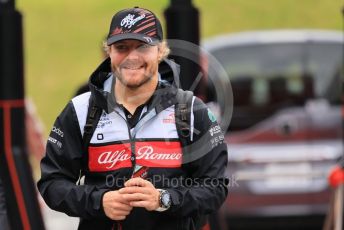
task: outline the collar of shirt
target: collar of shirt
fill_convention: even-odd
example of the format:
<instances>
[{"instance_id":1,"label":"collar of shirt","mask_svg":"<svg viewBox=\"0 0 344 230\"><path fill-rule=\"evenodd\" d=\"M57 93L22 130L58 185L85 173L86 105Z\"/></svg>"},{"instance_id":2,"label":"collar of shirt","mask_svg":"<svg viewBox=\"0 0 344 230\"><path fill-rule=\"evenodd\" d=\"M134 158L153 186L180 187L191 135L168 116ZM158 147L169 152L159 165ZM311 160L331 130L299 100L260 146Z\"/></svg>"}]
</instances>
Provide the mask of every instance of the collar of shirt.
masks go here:
<instances>
[{"instance_id":1,"label":"collar of shirt","mask_svg":"<svg viewBox=\"0 0 344 230\"><path fill-rule=\"evenodd\" d=\"M156 95L154 94L144 103L137 107L134 113L135 114L131 114L123 105L118 103L115 99L114 85L116 80L116 78L112 75L107 81L104 85L104 89L105 91L109 91L111 95L108 99L108 108L110 108L110 111L114 111L117 108L121 110L121 115L124 115L130 127L130 128L134 128L140 119L146 114L152 103L152 102ZM156 90L160 88L161 86L161 80L160 82L161 77L158 73L159 81L157 85ZM111 85L109 86L110 81Z\"/></svg>"}]
</instances>

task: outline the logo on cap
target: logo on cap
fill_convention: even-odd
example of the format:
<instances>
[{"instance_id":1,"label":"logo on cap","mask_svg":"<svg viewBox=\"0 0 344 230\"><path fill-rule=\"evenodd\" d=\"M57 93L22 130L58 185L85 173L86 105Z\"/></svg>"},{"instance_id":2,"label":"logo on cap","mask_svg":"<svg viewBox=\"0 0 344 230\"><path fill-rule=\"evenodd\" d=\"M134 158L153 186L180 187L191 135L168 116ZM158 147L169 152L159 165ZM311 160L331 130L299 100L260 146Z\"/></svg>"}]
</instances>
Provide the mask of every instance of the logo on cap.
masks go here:
<instances>
[{"instance_id":1,"label":"logo on cap","mask_svg":"<svg viewBox=\"0 0 344 230\"><path fill-rule=\"evenodd\" d=\"M121 22L121 26L129 29L137 22L145 18L145 14L142 14L142 15L135 18L133 17L136 16L132 14L128 14L127 16L123 18Z\"/></svg>"},{"instance_id":2,"label":"logo on cap","mask_svg":"<svg viewBox=\"0 0 344 230\"><path fill-rule=\"evenodd\" d=\"M145 39L147 43L152 43L153 42L151 38L149 37L143 37L143 39Z\"/></svg>"}]
</instances>

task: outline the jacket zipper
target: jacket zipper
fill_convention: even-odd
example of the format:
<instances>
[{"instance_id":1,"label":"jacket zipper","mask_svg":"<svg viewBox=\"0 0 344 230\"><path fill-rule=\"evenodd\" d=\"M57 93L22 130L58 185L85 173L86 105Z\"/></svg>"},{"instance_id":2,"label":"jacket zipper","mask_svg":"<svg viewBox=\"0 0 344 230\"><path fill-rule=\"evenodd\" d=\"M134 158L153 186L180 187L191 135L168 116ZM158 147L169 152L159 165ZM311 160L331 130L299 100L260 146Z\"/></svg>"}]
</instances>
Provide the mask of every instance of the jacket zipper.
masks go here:
<instances>
[{"instance_id":1,"label":"jacket zipper","mask_svg":"<svg viewBox=\"0 0 344 230\"><path fill-rule=\"evenodd\" d=\"M130 142L131 152L131 157L130 159L132 163L132 173L130 174L133 174L135 169L136 164L135 155L135 148L134 139L131 134L131 132L128 121L123 117L122 118L121 114L116 111L115 111L125 122L128 130L128 134ZM117 230L123 230L121 221L116 221L118 228L117 226ZM112 229L114 229L115 225L115 223L114 222ZM121 107L123 111L123 106L121 106Z\"/></svg>"},{"instance_id":2,"label":"jacket zipper","mask_svg":"<svg viewBox=\"0 0 344 230\"><path fill-rule=\"evenodd\" d=\"M123 117L122 117L120 113L115 110L114 110L126 123L128 131L129 138L130 142L131 150L131 159L130 159L132 163L132 172L130 177L134 174L135 170L136 163L135 154L135 136L134 138L131 134L131 129L130 129L128 121ZM116 221L118 226L117 230L123 230L122 223L120 221ZM114 223L112 228L114 229L115 223ZM123 112L123 106L121 106L122 110Z\"/></svg>"}]
</instances>

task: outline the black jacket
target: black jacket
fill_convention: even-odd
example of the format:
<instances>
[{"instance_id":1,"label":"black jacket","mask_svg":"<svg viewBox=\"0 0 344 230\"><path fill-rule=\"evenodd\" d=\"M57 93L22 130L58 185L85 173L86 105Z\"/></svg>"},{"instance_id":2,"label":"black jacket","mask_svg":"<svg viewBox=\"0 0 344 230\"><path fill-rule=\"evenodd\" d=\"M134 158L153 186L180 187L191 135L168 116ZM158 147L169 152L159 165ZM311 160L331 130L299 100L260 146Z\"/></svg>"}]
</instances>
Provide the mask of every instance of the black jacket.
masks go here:
<instances>
[{"instance_id":1,"label":"black jacket","mask_svg":"<svg viewBox=\"0 0 344 230\"><path fill-rule=\"evenodd\" d=\"M171 193L172 203L171 208L164 212L148 211L142 208L134 208L121 224L123 229L198 229L201 225L205 215L212 213L219 208L226 198L228 191L226 186L227 180L224 176L224 171L227 164L227 147L223 140L223 135L212 114L201 100L196 98L193 106L194 124L194 133L193 138L186 138L189 145L184 149L182 162L179 167L153 167L149 169L147 178L153 182L156 188L162 188L167 190ZM88 152L83 149L82 133L83 126L82 122L86 114L79 111L87 111L89 92L73 99L58 116L48 139L45 157L41 160L41 178L38 183L38 188L43 198L50 208L63 212L70 216L81 217L79 229L117 229L117 222L106 217L102 206L102 197L105 192L122 188L125 180L131 177L134 167L124 167L106 171L96 171L90 166L91 158ZM105 117L115 111L111 102L111 93L104 89L105 82L109 79L110 66L107 58L91 76L89 83L91 91L95 96L97 105L101 107ZM176 89L172 84L161 84L162 92L155 95L153 101L147 110L154 110L156 114L149 122L155 122L159 115L167 111L176 103L175 96ZM176 79L177 68L174 63L166 60L160 64L159 71L163 78ZM95 139L95 143L90 143L91 147L102 147L118 143ZM126 142L134 143L142 141L152 141L148 138L130 137ZM81 173L85 175L85 181L83 185L79 185L78 181ZM160 129L148 133L162 133L167 126L162 125ZM179 138L165 138L159 141L179 141ZM145 129L151 128L148 123L141 127ZM160 180L154 180L158 174ZM154 142L159 139L153 137ZM104 128L99 124L99 129Z\"/></svg>"}]
</instances>

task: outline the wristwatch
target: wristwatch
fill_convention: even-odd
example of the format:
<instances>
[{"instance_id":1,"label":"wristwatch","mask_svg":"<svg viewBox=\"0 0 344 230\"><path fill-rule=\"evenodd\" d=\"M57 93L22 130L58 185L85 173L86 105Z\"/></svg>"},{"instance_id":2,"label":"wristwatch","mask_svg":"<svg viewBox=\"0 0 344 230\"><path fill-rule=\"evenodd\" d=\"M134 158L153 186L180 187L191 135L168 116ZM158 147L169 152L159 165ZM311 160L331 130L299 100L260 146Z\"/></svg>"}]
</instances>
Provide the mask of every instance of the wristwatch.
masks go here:
<instances>
[{"instance_id":1,"label":"wristwatch","mask_svg":"<svg viewBox=\"0 0 344 230\"><path fill-rule=\"evenodd\" d=\"M156 211L163 212L161 211L165 211L170 208L171 204L171 197L170 193L166 190L160 189L158 189L159 193L159 208L156 209Z\"/></svg>"}]
</instances>

